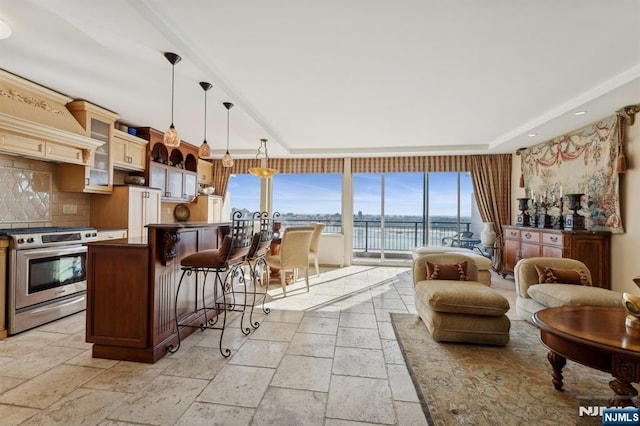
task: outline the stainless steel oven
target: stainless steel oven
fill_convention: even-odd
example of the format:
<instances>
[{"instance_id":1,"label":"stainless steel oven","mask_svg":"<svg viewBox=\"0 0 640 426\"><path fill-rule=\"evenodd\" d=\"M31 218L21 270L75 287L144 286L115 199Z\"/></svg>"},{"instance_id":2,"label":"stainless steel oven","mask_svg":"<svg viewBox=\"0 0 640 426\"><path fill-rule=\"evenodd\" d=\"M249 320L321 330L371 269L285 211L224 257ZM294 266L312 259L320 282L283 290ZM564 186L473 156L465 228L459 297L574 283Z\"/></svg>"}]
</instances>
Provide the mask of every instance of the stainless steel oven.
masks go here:
<instances>
[{"instance_id":1,"label":"stainless steel oven","mask_svg":"<svg viewBox=\"0 0 640 426\"><path fill-rule=\"evenodd\" d=\"M82 243L97 240L97 232L91 228L44 228L35 230L27 228L3 231L10 239L8 266L8 316L9 334L14 334L86 309L87 247Z\"/></svg>"}]
</instances>

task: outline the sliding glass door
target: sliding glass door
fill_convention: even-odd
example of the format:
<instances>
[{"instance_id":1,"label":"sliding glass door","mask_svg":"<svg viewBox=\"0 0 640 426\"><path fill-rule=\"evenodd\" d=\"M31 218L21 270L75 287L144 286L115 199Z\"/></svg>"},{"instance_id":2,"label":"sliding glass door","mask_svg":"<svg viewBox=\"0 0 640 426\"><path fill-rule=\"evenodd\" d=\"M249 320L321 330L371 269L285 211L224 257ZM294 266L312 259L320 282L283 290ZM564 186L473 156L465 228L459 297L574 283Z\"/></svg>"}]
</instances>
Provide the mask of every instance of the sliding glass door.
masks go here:
<instances>
[{"instance_id":1,"label":"sliding glass door","mask_svg":"<svg viewBox=\"0 0 640 426\"><path fill-rule=\"evenodd\" d=\"M475 204L471 179L468 173L449 172L451 173L371 173L353 174L353 205L354 211L353 248L355 261L374 260L378 261L411 259L411 251L418 246L452 246L472 249L478 243L481 225Z\"/></svg>"},{"instance_id":2,"label":"sliding glass door","mask_svg":"<svg viewBox=\"0 0 640 426\"><path fill-rule=\"evenodd\" d=\"M475 202L470 174L453 172L426 173L426 215L428 219L427 233L425 235L425 245L434 246L452 246L472 249L475 244L479 243L480 221Z\"/></svg>"}]
</instances>

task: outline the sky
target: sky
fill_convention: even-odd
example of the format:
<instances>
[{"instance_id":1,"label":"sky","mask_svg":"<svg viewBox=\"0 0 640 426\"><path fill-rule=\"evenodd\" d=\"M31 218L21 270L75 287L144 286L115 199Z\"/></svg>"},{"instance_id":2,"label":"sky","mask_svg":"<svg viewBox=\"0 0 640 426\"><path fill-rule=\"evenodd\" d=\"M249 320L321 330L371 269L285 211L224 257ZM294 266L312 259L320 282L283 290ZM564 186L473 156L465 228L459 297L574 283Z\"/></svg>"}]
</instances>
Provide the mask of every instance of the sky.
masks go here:
<instances>
[{"instance_id":1,"label":"sky","mask_svg":"<svg viewBox=\"0 0 640 426\"><path fill-rule=\"evenodd\" d=\"M273 177L273 210L284 214L288 213L311 214L333 214L341 212L341 174L279 174ZM385 207L385 215L421 216L423 208L422 194L424 177L422 173L389 173L384 175ZM429 178L429 215L434 216L457 216L457 173L430 173ZM354 174L354 215L360 211L365 215L379 215L381 211L381 196L382 180L380 174ZM231 197L231 207L240 209L245 208L251 211L259 210L260 179L248 174L242 174L231 178L228 187ZM473 190L469 175L464 172L461 176L461 216L471 216L471 194Z\"/></svg>"}]
</instances>

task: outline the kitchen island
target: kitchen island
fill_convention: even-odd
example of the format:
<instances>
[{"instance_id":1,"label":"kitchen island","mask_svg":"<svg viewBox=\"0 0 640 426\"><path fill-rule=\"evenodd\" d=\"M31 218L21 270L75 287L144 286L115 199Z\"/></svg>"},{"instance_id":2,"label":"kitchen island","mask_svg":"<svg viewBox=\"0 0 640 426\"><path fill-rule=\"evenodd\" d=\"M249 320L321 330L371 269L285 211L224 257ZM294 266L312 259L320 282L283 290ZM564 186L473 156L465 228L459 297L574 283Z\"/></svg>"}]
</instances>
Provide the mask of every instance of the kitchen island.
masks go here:
<instances>
[{"instance_id":1,"label":"kitchen island","mask_svg":"<svg viewBox=\"0 0 640 426\"><path fill-rule=\"evenodd\" d=\"M164 356L169 345L176 344L178 339L175 323L174 307L176 290L181 273L180 264L181 259L197 251L218 248L223 236L229 232L231 223L185 223L147 225L148 238L137 237L107 240L88 243L88 255L86 340L93 344L93 357L153 363ZM197 281L194 275L185 277L177 304L178 315L181 323L199 324L203 320L193 313L196 302ZM188 327L181 330L183 338L197 329Z\"/></svg>"}]
</instances>

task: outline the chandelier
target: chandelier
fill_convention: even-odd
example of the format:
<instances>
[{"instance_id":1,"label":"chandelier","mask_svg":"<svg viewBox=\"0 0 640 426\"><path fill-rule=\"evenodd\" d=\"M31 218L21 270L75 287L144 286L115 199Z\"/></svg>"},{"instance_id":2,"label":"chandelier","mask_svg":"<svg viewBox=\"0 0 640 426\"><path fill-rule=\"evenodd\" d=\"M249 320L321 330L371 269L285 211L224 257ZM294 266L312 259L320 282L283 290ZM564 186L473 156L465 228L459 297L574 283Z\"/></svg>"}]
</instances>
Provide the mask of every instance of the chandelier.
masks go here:
<instances>
[{"instance_id":1,"label":"chandelier","mask_svg":"<svg viewBox=\"0 0 640 426\"><path fill-rule=\"evenodd\" d=\"M269 167L269 160L266 143L267 143L267 139L261 139L260 142L261 142L260 146L256 155L256 159L262 163L262 160L260 159L261 153L264 157L264 166L252 167L247 170L253 175L260 178L269 178L273 176L278 173L277 169Z\"/></svg>"}]
</instances>

